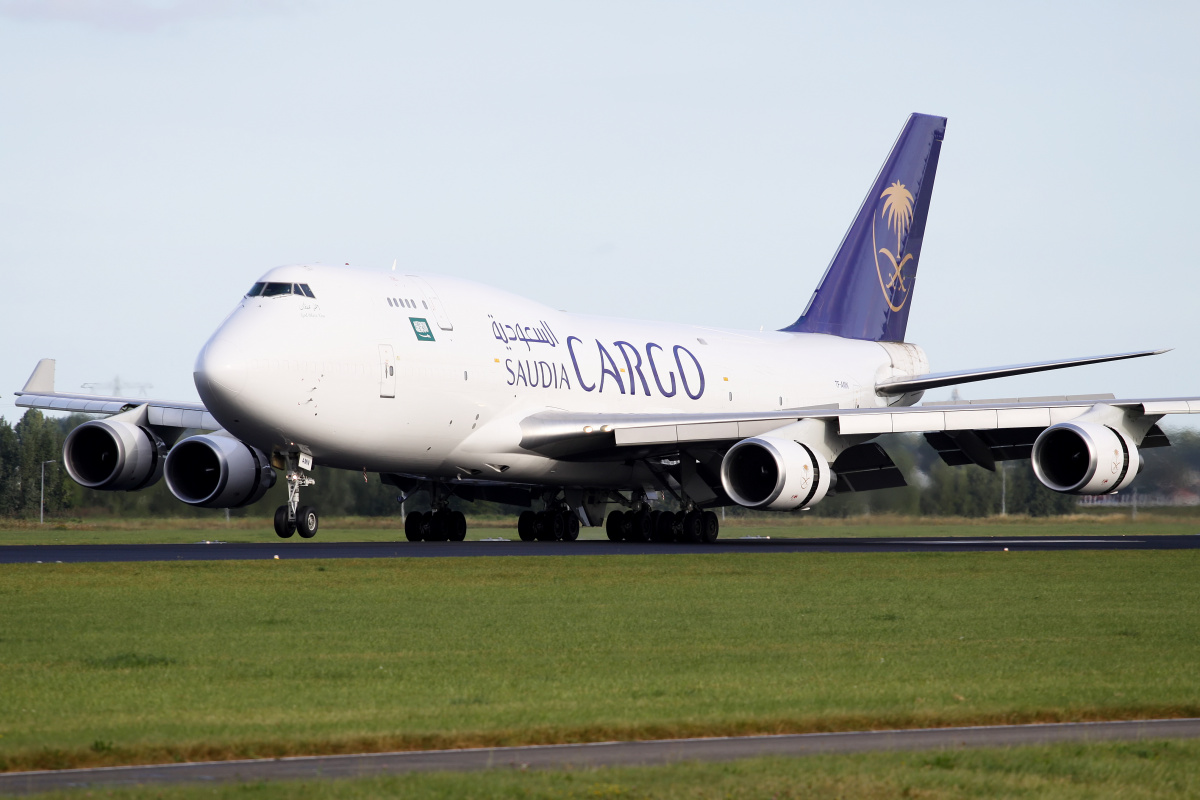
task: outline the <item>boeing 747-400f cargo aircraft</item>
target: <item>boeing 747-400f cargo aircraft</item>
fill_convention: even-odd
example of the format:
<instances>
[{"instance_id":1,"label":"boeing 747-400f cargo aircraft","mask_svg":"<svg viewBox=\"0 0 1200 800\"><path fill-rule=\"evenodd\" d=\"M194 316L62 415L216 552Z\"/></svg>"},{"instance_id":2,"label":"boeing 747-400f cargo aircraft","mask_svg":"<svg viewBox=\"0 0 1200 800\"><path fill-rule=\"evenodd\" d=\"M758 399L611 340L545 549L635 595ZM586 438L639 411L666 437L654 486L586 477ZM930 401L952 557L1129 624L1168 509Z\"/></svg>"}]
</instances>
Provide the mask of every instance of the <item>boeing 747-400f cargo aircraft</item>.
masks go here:
<instances>
[{"instance_id":1,"label":"boeing 747-400f cargo aircraft","mask_svg":"<svg viewBox=\"0 0 1200 800\"><path fill-rule=\"evenodd\" d=\"M813 506L834 493L903 486L904 478L875 437L890 432L922 432L947 464L994 468L997 461L1029 458L1038 481L1057 492L1108 494L1129 486L1143 464L1140 449L1169 444L1156 422L1167 413L1200 413L1200 398L1115 400L1111 395L915 406L925 390L1004 376L1151 355L1148 351L948 373L930 373L925 351L904 339L946 119L914 114L908 120L801 317L783 330L762 332L624 320L557 311L510 293L452 278L303 265L274 268L256 281L198 355L193 376L203 405L57 393L52 360L41 361L18 398L20 406L107 414L77 427L65 440L63 462L74 481L95 489L134 492L165 477L172 493L186 504L212 508L240 507L260 499L283 471L289 499L274 515L277 535L311 537L318 531L317 511L299 500L314 464L378 474L404 496L427 490L433 511L409 513L404 525L408 539L462 540L465 518L447 506L451 496L526 505L517 525L522 539L575 539L581 524L599 525L609 504L606 531L612 539L713 541L719 532L714 508L733 504L782 512ZM680 512L651 510L654 492L677 500Z\"/></svg>"}]
</instances>

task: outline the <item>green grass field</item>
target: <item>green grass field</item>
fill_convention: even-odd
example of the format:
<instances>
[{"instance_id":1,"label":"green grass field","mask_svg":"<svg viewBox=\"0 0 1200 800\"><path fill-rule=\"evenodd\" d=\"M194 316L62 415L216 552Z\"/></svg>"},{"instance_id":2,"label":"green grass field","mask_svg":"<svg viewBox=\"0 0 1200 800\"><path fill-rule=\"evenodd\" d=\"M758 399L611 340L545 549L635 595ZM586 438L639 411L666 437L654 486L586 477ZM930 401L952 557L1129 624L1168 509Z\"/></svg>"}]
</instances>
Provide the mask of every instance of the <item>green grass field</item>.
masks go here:
<instances>
[{"instance_id":1,"label":"green grass field","mask_svg":"<svg viewBox=\"0 0 1200 800\"><path fill-rule=\"evenodd\" d=\"M1051 720L1200 715L1200 586L1196 551L1135 552L832 554L312 561L4 565L0 569L0 759L6 769L424 747Z\"/></svg>"},{"instance_id":2,"label":"green grass field","mask_svg":"<svg viewBox=\"0 0 1200 800\"><path fill-rule=\"evenodd\" d=\"M840 519L791 514L751 518L731 517L723 522L721 537L728 540L746 536L825 537L1018 535L1023 536L1200 534L1200 513L1186 509L1143 512L1133 521L1128 512L1088 513L1065 517L1032 518L1021 516L970 519L946 517L920 518L884 515ZM34 521L0 520L0 546L32 544L191 543L202 541L247 542L277 541L283 547L306 545L297 535L285 541L275 537L270 520L235 518L228 523L218 519L123 519L95 518L83 520L48 520L43 526ZM332 517L324 519L316 541L404 541L403 524L399 517ZM517 540L516 517L470 518L468 540L502 537ZM581 528L580 539L606 539L603 528Z\"/></svg>"},{"instance_id":3,"label":"green grass field","mask_svg":"<svg viewBox=\"0 0 1200 800\"><path fill-rule=\"evenodd\" d=\"M807 798L991 798L1002 797L1087 799L1122 798L1192 798L1200 794L1200 741L1024 747L999 750L977 750L756 759L714 764L684 763L667 767L566 770L531 772L504 770L463 774L416 774L348 780L125 788L41 794L37 798L75 798L97 794L120 799L152 796L166 800L213 798L270 800L300 797L335 800L355 798L565 798L761 798L775 800Z\"/></svg>"}]
</instances>

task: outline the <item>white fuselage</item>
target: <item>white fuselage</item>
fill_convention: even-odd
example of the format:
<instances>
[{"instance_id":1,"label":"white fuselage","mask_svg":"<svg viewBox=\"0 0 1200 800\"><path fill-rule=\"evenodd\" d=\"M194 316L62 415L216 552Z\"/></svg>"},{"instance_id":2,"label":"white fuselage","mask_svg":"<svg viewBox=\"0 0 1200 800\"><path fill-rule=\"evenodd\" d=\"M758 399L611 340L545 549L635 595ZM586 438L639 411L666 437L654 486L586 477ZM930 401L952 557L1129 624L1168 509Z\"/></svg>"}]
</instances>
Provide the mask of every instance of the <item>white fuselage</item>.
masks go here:
<instances>
[{"instance_id":1,"label":"white fuselage","mask_svg":"<svg viewBox=\"0 0 1200 800\"><path fill-rule=\"evenodd\" d=\"M200 351L195 370L196 386L209 411L233 435L268 452L300 448L321 465L449 479L467 474L509 482L620 487L632 485L632 466L621 462L582 463L554 460L521 448L520 420L541 411L612 413L721 413L820 406L875 407L889 403L873 389L880 380L929 371L923 352L914 345L879 343L813 334L738 331L714 327L646 322L557 311L507 292L458 279L318 266L287 266L269 271L260 281L306 284L315 296L245 297Z\"/></svg>"}]
</instances>

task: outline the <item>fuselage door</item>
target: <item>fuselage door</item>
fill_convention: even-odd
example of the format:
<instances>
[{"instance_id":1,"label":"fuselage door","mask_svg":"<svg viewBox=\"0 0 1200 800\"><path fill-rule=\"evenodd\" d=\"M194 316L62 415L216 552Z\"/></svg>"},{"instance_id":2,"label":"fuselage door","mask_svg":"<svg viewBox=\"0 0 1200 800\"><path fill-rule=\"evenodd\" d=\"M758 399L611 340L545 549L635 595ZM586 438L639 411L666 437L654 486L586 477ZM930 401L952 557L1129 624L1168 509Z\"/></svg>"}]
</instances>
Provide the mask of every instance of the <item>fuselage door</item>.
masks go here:
<instances>
[{"instance_id":1,"label":"fuselage door","mask_svg":"<svg viewBox=\"0 0 1200 800\"><path fill-rule=\"evenodd\" d=\"M420 287L439 328L443 330L453 330L453 324L440 298L429 283L417 276L408 276L415 280Z\"/></svg>"},{"instance_id":2,"label":"fuselage door","mask_svg":"<svg viewBox=\"0 0 1200 800\"><path fill-rule=\"evenodd\" d=\"M396 381L395 374L395 360L394 351L392 345L380 344L379 349L380 367L381 371L380 384L380 398L394 398Z\"/></svg>"}]
</instances>

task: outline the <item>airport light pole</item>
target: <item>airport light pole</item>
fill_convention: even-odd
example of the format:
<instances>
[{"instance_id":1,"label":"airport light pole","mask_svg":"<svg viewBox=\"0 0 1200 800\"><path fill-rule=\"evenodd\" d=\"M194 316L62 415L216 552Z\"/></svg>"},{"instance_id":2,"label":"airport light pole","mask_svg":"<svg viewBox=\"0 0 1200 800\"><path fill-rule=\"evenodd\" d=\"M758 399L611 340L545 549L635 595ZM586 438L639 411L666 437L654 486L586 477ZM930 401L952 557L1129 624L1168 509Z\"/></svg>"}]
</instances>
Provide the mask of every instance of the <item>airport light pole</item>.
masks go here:
<instances>
[{"instance_id":1,"label":"airport light pole","mask_svg":"<svg viewBox=\"0 0 1200 800\"><path fill-rule=\"evenodd\" d=\"M44 524L44 487L45 465L57 463L55 460L49 460L41 462L41 482L40 505L40 519L39 524Z\"/></svg>"}]
</instances>

